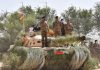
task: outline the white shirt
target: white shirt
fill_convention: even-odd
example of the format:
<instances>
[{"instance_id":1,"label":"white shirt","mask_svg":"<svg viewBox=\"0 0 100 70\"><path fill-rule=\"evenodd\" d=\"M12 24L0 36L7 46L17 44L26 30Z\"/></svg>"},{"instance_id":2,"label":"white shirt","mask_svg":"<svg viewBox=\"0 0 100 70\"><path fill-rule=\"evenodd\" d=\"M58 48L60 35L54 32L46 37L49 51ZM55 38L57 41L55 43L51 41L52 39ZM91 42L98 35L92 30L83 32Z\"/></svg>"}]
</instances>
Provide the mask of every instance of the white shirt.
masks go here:
<instances>
[{"instance_id":1,"label":"white shirt","mask_svg":"<svg viewBox=\"0 0 100 70\"><path fill-rule=\"evenodd\" d=\"M29 30L29 32L33 32L33 27L30 27Z\"/></svg>"}]
</instances>

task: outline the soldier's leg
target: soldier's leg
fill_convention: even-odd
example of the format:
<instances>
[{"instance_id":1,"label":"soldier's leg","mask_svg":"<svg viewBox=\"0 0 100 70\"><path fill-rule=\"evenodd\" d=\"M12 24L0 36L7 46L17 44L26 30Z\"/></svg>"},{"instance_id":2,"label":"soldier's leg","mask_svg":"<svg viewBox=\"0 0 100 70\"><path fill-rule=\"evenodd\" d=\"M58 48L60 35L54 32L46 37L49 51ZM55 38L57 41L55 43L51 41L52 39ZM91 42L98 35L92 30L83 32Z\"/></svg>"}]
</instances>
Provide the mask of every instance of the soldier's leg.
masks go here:
<instances>
[{"instance_id":1,"label":"soldier's leg","mask_svg":"<svg viewBox=\"0 0 100 70\"><path fill-rule=\"evenodd\" d=\"M65 34L65 29L63 27L62 32L63 37Z\"/></svg>"},{"instance_id":2,"label":"soldier's leg","mask_svg":"<svg viewBox=\"0 0 100 70\"><path fill-rule=\"evenodd\" d=\"M45 47L48 47L48 43L47 36L47 32L45 32Z\"/></svg>"},{"instance_id":3,"label":"soldier's leg","mask_svg":"<svg viewBox=\"0 0 100 70\"><path fill-rule=\"evenodd\" d=\"M44 41L44 34L42 32L42 47L46 46L43 44L45 44Z\"/></svg>"},{"instance_id":4,"label":"soldier's leg","mask_svg":"<svg viewBox=\"0 0 100 70\"><path fill-rule=\"evenodd\" d=\"M62 34L60 30L59 33L60 37Z\"/></svg>"},{"instance_id":5,"label":"soldier's leg","mask_svg":"<svg viewBox=\"0 0 100 70\"><path fill-rule=\"evenodd\" d=\"M57 36L57 32L55 32L55 38Z\"/></svg>"},{"instance_id":6,"label":"soldier's leg","mask_svg":"<svg viewBox=\"0 0 100 70\"><path fill-rule=\"evenodd\" d=\"M57 32L54 28L54 36L56 37L57 36Z\"/></svg>"},{"instance_id":7,"label":"soldier's leg","mask_svg":"<svg viewBox=\"0 0 100 70\"><path fill-rule=\"evenodd\" d=\"M60 36L61 35L61 31L57 31L57 36Z\"/></svg>"},{"instance_id":8,"label":"soldier's leg","mask_svg":"<svg viewBox=\"0 0 100 70\"><path fill-rule=\"evenodd\" d=\"M56 38L59 34L58 31L55 31L55 36Z\"/></svg>"}]
</instances>

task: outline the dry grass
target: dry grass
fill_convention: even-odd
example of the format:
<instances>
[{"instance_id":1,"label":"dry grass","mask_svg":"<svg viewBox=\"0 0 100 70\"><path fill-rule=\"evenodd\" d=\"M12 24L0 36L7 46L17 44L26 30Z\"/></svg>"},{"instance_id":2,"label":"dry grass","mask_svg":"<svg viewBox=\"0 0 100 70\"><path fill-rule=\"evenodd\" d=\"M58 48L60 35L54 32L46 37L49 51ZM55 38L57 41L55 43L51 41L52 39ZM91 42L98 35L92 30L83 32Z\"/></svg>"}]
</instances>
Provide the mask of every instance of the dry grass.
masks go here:
<instances>
[{"instance_id":1,"label":"dry grass","mask_svg":"<svg viewBox=\"0 0 100 70\"><path fill-rule=\"evenodd\" d=\"M56 39L52 40L50 46L56 46L54 47L64 46L66 44L72 44L76 42L77 43L79 43L79 37L75 36L66 36L64 37L57 37Z\"/></svg>"}]
</instances>

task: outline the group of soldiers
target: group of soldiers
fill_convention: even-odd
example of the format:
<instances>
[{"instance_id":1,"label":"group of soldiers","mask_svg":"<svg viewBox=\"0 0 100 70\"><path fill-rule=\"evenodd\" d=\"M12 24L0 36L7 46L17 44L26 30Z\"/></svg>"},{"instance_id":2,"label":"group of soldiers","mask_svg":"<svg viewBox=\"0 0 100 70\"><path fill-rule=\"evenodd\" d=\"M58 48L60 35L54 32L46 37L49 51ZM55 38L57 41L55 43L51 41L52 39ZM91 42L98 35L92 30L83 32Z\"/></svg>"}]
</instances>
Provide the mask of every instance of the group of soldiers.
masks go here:
<instances>
[{"instance_id":1,"label":"group of soldiers","mask_svg":"<svg viewBox=\"0 0 100 70\"><path fill-rule=\"evenodd\" d=\"M66 34L70 34L71 35L73 30L73 26L69 19L68 18L67 22L63 22L65 21L62 19L60 21L58 16L55 17L55 21L54 21L52 26L52 30L50 30L48 23L45 16L43 16L40 21L39 24L41 32L42 40L42 47L48 47L48 42L47 38L49 34L56 37L59 36L65 36ZM26 47L29 42L29 40L27 39L31 38L30 39L37 34L34 33L34 27L33 26L29 28L29 35L27 36L28 35L23 36L23 41L24 43ZM50 34L50 32L51 32L51 33ZM24 42L24 41L25 41L26 42Z\"/></svg>"},{"instance_id":2,"label":"group of soldiers","mask_svg":"<svg viewBox=\"0 0 100 70\"><path fill-rule=\"evenodd\" d=\"M64 23L63 19L59 20L59 17L57 16L56 15L55 20L53 23L53 29L55 37L57 36L61 36L62 34L62 36L67 34L71 34L73 30L73 26L69 19L67 20L67 24ZM47 23L46 18L47 17L43 16L40 21L40 25L42 38L42 47L43 47L46 46L44 47L48 46L47 39L47 34L49 27Z\"/></svg>"},{"instance_id":3,"label":"group of soldiers","mask_svg":"<svg viewBox=\"0 0 100 70\"><path fill-rule=\"evenodd\" d=\"M100 47L100 43L99 45L98 40L95 40L93 44L93 42L90 42L89 46L90 48L93 47Z\"/></svg>"},{"instance_id":4,"label":"group of soldiers","mask_svg":"<svg viewBox=\"0 0 100 70\"><path fill-rule=\"evenodd\" d=\"M73 26L69 19L68 18L67 23L65 22L64 21L62 18L60 22L58 15L57 17L56 15L55 20L53 23L53 28L55 35L55 36L62 35L63 36L67 34L72 34L73 28Z\"/></svg>"}]
</instances>

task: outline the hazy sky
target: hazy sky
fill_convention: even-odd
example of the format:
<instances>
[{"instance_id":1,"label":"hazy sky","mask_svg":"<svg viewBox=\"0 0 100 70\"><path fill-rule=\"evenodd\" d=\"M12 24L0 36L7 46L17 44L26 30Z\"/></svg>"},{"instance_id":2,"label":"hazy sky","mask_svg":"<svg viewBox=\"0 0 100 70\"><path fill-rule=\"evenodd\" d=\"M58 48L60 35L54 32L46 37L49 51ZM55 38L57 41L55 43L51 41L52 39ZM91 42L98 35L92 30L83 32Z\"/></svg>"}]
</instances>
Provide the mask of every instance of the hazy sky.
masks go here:
<instances>
[{"instance_id":1,"label":"hazy sky","mask_svg":"<svg viewBox=\"0 0 100 70\"><path fill-rule=\"evenodd\" d=\"M23 5L31 5L33 9L34 8L35 8L39 6L42 7L44 7L46 2L48 3L46 4L57 11L57 14L59 14L69 7L72 6L74 6L78 8L83 8L81 9L85 8L83 9L87 8L86 9L94 8L96 2L100 2L100 0L0 0L0 13L1 13L6 10L10 12L16 11L19 7L21 7L23 1Z\"/></svg>"}]
</instances>

